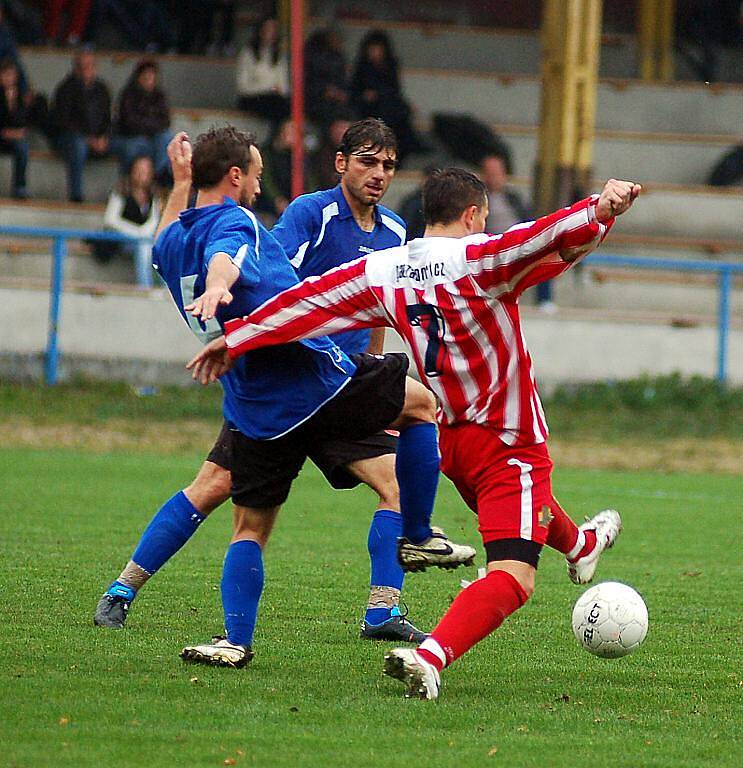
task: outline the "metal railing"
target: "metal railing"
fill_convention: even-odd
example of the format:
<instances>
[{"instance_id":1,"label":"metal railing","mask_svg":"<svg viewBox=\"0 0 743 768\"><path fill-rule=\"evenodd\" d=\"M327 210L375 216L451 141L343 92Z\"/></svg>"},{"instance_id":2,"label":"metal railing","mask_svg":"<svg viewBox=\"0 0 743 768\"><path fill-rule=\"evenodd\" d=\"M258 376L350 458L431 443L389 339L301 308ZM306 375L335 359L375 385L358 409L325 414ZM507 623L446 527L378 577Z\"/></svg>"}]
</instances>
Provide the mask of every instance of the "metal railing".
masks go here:
<instances>
[{"instance_id":1,"label":"metal railing","mask_svg":"<svg viewBox=\"0 0 743 768\"><path fill-rule=\"evenodd\" d=\"M52 385L57 383L59 354L58 335L59 321L61 310L61 298L64 282L64 268L68 250L67 240L95 240L138 244L141 240L115 232L80 230L61 228L46 228L7 226L0 226L0 235L52 240L52 270L50 288L50 298L44 372L45 384Z\"/></svg>"},{"instance_id":2,"label":"metal railing","mask_svg":"<svg viewBox=\"0 0 743 768\"><path fill-rule=\"evenodd\" d=\"M588 256L584 263L614 267L630 267L653 270L668 271L681 271L718 274L718 298L717 319L718 335L717 358L717 380L722 383L727 380L728 354L728 342L730 325L731 305L730 297L732 292L734 274L743 275L743 264L737 263L714 261L667 259L625 256L606 252L595 252Z\"/></svg>"},{"instance_id":3,"label":"metal railing","mask_svg":"<svg viewBox=\"0 0 743 768\"><path fill-rule=\"evenodd\" d=\"M731 309L731 297L734 275L743 275L743 264L717 261L681 260L634 257L597 251L586 258L584 263L614 267L628 267L666 271L681 271L718 274L718 321L717 380L723 383L727 377L728 345ZM58 333L67 246L67 240L98 240L129 243L137 243L142 241L114 232L80 230L57 228L44 228L0 226L0 235L52 240L52 272L45 366L45 383L52 385L56 383L59 356Z\"/></svg>"}]
</instances>

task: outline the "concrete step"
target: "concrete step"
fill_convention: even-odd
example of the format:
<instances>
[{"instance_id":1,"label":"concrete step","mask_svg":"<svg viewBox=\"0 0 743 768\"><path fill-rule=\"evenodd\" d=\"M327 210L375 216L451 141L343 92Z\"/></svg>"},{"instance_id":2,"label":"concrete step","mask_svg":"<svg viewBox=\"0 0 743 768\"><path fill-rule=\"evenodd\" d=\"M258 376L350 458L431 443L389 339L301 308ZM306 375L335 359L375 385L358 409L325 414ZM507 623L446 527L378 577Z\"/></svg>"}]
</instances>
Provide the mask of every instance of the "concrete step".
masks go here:
<instances>
[{"instance_id":1,"label":"concrete step","mask_svg":"<svg viewBox=\"0 0 743 768\"><path fill-rule=\"evenodd\" d=\"M734 135L682 135L670 133L640 133L602 130L597 133L594 149L594 175L598 178L619 178L634 179L644 182L656 182L674 184L705 184L711 170L737 140ZM494 125L494 129L504 138L513 151L514 173L528 175L532 173L535 165L538 146L538 132L536 128L510 125Z\"/></svg>"},{"instance_id":2,"label":"concrete step","mask_svg":"<svg viewBox=\"0 0 743 768\"><path fill-rule=\"evenodd\" d=\"M596 119L597 128L605 130L697 134L703 133L737 135L740 131L740 116L743 112L743 87L732 85L671 84L665 85L646 84L635 80L603 80L599 83ZM520 76L409 68L402 72L404 90L424 120L437 111L470 114L491 123L533 126L539 123L541 81L538 77Z\"/></svg>"}]
</instances>

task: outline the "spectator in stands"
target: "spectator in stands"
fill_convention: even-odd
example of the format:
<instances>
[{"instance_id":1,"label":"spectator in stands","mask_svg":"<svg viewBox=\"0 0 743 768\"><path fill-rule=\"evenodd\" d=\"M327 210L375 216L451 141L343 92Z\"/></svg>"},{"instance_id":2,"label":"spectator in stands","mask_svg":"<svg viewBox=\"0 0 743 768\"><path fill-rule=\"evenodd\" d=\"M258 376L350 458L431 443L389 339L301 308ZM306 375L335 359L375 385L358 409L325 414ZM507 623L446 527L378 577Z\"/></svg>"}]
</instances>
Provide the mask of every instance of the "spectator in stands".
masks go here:
<instances>
[{"instance_id":1,"label":"spectator in stands","mask_svg":"<svg viewBox=\"0 0 743 768\"><path fill-rule=\"evenodd\" d=\"M159 85L159 66L154 60L144 59L138 63L119 97L115 144L117 154L121 157L123 171L128 170L136 156L147 155L153 160L156 177L163 185L169 182L169 163L167 155L167 146L172 136L170 125L170 111L166 94Z\"/></svg>"},{"instance_id":2,"label":"spectator in stands","mask_svg":"<svg viewBox=\"0 0 743 768\"><path fill-rule=\"evenodd\" d=\"M122 253L134 253L137 283L142 288L152 288L152 267L151 256L152 242L160 216L160 208L154 181L154 166L150 156L144 155L135 158L128 173L110 194L104 217L104 224L106 228L134 238L145 238L136 244L126 244L97 241L93 251L97 259L105 262Z\"/></svg>"},{"instance_id":3,"label":"spectator in stands","mask_svg":"<svg viewBox=\"0 0 743 768\"><path fill-rule=\"evenodd\" d=\"M18 76L18 85L22 94L25 94L28 88L26 74L19 56L15 39L11 31L5 22L4 11L0 4L0 60L5 61L11 59L15 65Z\"/></svg>"},{"instance_id":4,"label":"spectator in stands","mask_svg":"<svg viewBox=\"0 0 743 768\"><path fill-rule=\"evenodd\" d=\"M305 107L308 117L320 125L327 125L329 115L334 116L338 108L346 106L351 102L348 84L347 65L341 42L337 34L332 29L322 29L314 32L307 40L305 46Z\"/></svg>"},{"instance_id":5,"label":"spectator in stands","mask_svg":"<svg viewBox=\"0 0 743 768\"><path fill-rule=\"evenodd\" d=\"M229 55L231 50L235 23L235 0L179 0L170 4L172 15L177 27L177 48L179 53L190 54L221 53ZM219 33L216 28L219 19Z\"/></svg>"},{"instance_id":6,"label":"spectator in stands","mask_svg":"<svg viewBox=\"0 0 743 768\"><path fill-rule=\"evenodd\" d=\"M65 45L74 46L80 43L85 33L89 15L91 10L92 0L48 0L45 21L45 34L50 43L55 44L59 42L61 34ZM67 24L62 34L62 16L66 12Z\"/></svg>"},{"instance_id":7,"label":"spectator in stands","mask_svg":"<svg viewBox=\"0 0 743 768\"><path fill-rule=\"evenodd\" d=\"M250 42L241 49L237 62L237 91L239 108L256 114L275 125L286 118L290 112L289 89L289 66L287 53L279 33L279 25L275 18L265 18L253 28Z\"/></svg>"},{"instance_id":8,"label":"spectator in stands","mask_svg":"<svg viewBox=\"0 0 743 768\"><path fill-rule=\"evenodd\" d=\"M261 182L261 193L256 203L257 209L275 220L282 214L292 198L292 149L297 139L294 122L287 118L278 125L269 141L262 149L263 159L263 172ZM311 174L310 156L305 154L305 189L314 189L315 185Z\"/></svg>"},{"instance_id":9,"label":"spectator in stands","mask_svg":"<svg viewBox=\"0 0 743 768\"><path fill-rule=\"evenodd\" d=\"M102 20L111 23L125 36L130 45L139 50L145 50L149 52L166 51L174 46L175 37L164 0L95 0L90 18L86 40L95 40Z\"/></svg>"},{"instance_id":10,"label":"spectator in stands","mask_svg":"<svg viewBox=\"0 0 743 768\"><path fill-rule=\"evenodd\" d=\"M97 65L95 55L89 51L82 51L74 56L72 72L58 85L53 98L53 119L58 135L59 147L67 163L69 200L76 202L83 202L83 171L88 157L99 158L109 154L111 121L111 99L109 90L105 83L97 77Z\"/></svg>"},{"instance_id":11,"label":"spectator in stands","mask_svg":"<svg viewBox=\"0 0 743 768\"><path fill-rule=\"evenodd\" d=\"M3 0L1 9L3 19L11 29L14 39L21 45L39 45L44 39L43 25L43 14L44 8L40 0L33 4L30 4L24 0ZM41 7L31 7L36 5Z\"/></svg>"},{"instance_id":12,"label":"spectator in stands","mask_svg":"<svg viewBox=\"0 0 743 768\"><path fill-rule=\"evenodd\" d=\"M402 160L407 154L425 151L429 148L419 137L412 124L412 114L410 106L403 96L399 79L399 66L388 35L380 30L373 30L366 35L362 41L350 85L352 104L361 118L376 117L381 119L392 128L398 139L398 159Z\"/></svg>"},{"instance_id":13,"label":"spectator in stands","mask_svg":"<svg viewBox=\"0 0 743 768\"><path fill-rule=\"evenodd\" d=\"M18 199L27 199L26 172L29 157L28 128L30 94L23 95L20 90L19 75L15 62L11 59L0 60L0 154L11 154L13 158L13 176L11 196Z\"/></svg>"},{"instance_id":14,"label":"spectator in stands","mask_svg":"<svg viewBox=\"0 0 743 768\"><path fill-rule=\"evenodd\" d=\"M488 154L483 157L480 163L480 175L488 190L489 215L486 221L486 232L493 234L501 233L518 223L532 219L533 214L530 208L515 190L508 188L508 180L511 170L509 158L499 154ZM537 303L544 312L554 311L555 306L552 300L552 289L550 281L537 285Z\"/></svg>"},{"instance_id":15,"label":"spectator in stands","mask_svg":"<svg viewBox=\"0 0 743 768\"><path fill-rule=\"evenodd\" d=\"M348 108L337 108L322 131L318 148L314 157L314 176L319 189L329 189L335 187L340 181L340 177L335 168L335 159L343 136L355 119L354 113Z\"/></svg>"}]
</instances>

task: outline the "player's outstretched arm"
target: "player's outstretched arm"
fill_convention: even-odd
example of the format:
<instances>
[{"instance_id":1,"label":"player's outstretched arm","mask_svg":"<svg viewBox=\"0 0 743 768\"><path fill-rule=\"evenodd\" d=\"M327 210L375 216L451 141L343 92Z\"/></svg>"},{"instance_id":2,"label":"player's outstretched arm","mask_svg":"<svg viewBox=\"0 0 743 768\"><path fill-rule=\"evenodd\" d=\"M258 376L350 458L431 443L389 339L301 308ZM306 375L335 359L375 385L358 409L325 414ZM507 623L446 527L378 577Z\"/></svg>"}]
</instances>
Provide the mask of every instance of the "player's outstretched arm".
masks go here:
<instances>
[{"instance_id":1,"label":"player's outstretched arm","mask_svg":"<svg viewBox=\"0 0 743 768\"><path fill-rule=\"evenodd\" d=\"M174 184L163 212L155 234L155 240L164 229L176 220L182 210L187 209L191 186L191 168L192 148L187 132L178 132L168 144L167 151L171 166Z\"/></svg>"},{"instance_id":2,"label":"player's outstretched arm","mask_svg":"<svg viewBox=\"0 0 743 768\"><path fill-rule=\"evenodd\" d=\"M205 385L214 382L225 373L231 369L234 361L229 356L224 335L206 344L199 353L187 363L186 368L192 371L192 378Z\"/></svg>"},{"instance_id":3,"label":"player's outstretched arm","mask_svg":"<svg viewBox=\"0 0 743 768\"><path fill-rule=\"evenodd\" d=\"M230 290L239 277L239 270L227 253L217 253L210 261L206 279L205 292L191 303L184 307L184 311L189 312L195 317L199 317L206 322L214 317L219 306L230 304L233 298Z\"/></svg>"},{"instance_id":4,"label":"player's outstretched arm","mask_svg":"<svg viewBox=\"0 0 743 768\"><path fill-rule=\"evenodd\" d=\"M598 199L596 206L596 216L599 222L604 223L615 217L623 214L630 208L642 189L641 185L627 181L608 179Z\"/></svg>"}]
</instances>

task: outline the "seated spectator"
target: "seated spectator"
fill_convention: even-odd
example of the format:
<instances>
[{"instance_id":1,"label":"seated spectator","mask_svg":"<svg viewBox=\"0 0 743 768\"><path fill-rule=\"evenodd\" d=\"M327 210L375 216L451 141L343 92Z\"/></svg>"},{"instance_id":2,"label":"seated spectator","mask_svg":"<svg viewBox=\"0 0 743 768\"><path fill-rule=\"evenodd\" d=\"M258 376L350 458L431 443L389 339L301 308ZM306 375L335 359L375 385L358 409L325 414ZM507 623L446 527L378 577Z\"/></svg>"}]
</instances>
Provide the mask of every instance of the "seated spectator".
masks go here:
<instances>
[{"instance_id":1,"label":"seated spectator","mask_svg":"<svg viewBox=\"0 0 743 768\"><path fill-rule=\"evenodd\" d=\"M489 213L486 222L486 233L499 234L518 223L532 219L533 214L530 208L515 190L508 188L508 179L511 170L508 158L498 154L490 154L483 157L480 164L480 175L488 190ZM555 306L552 300L552 283L548 281L537 285L537 303L544 312L554 311Z\"/></svg>"},{"instance_id":2,"label":"seated spectator","mask_svg":"<svg viewBox=\"0 0 743 768\"><path fill-rule=\"evenodd\" d=\"M58 143L67 165L69 200L76 202L83 202L83 171L89 155L94 158L104 157L109 153L111 121L111 101L109 89L103 81L98 79L96 58L92 52L84 51L74 56L72 72L58 85L53 98L53 121L58 134Z\"/></svg>"},{"instance_id":3,"label":"seated spectator","mask_svg":"<svg viewBox=\"0 0 743 768\"><path fill-rule=\"evenodd\" d=\"M55 44L60 42L60 35L65 44L71 46L78 45L83 38L86 28L93 0L48 0L45 21L45 34L50 43ZM62 17L66 11L67 17L67 23L62 34Z\"/></svg>"},{"instance_id":4,"label":"seated spectator","mask_svg":"<svg viewBox=\"0 0 743 768\"><path fill-rule=\"evenodd\" d=\"M120 95L118 105L118 115L114 142L116 153L120 156L123 172L132 166L134 158L140 155L147 155L153 160L157 180L165 185L169 180L169 163L167 155L167 146L172 136L170 125L170 111L166 95L159 85L159 66L154 60L142 60L136 66L129 80Z\"/></svg>"},{"instance_id":5,"label":"seated spectator","mask_svg":"<svg viewBox=\"0 0 743 768\"><path fill-rule=\"evenodd\" d=\"M4 11L0 4L0 60L5 61L9 59L15 64L18 76L18 84L22 94L26 93L28 86L25 72L19 56L15 39L5 20Z\"/></svg>"},{"instance_id":6,"label":"seated spectator","mask_svg":"<svg viewBox=\"0 0 743 768\"><path fill-rule=\"evenodd\" d=\"M287 119L278 125L271 139L262 149L264 163L261 184L261 193L256 203L258 210L276 219L282 214L292 198L292 149L297 138L294 123L291 119ZM305 189L314 189L314 184L310 176L310 158L305 154Z\"/></svg>"},{"instance_id":7,"label":"seated spectator","mask_svg":"<svg viewBox=\"0 0 743 768\"><path fill-rule=\"evenodd\" d=\"M314 175L319 189L329 189L335 187L340 181L340 177L335 168L335 159L343 136L354 120L354 113L349 109L337 109L334 116L330 120L322 132L317 151L314 157Z\"/></svg>"},{"instance_id":8,"label":"seated spectator","mask_svg":"<svg viewBox=\"0 0 743 768\"><path fill-rule=\"evenodd\" d=\"M403 96L399 80L399 67L388 36L384 31L375 30L368 33L363 39L350 84L352 104L361 118L374 117L382 119L396 134L398 141L398 159L402 160L407 154L425 151L429 148L421 141L412 124L412 113L409 105Z\"/></svg>"},{"instance_id":9,"label":"seated spectator","mask_svg":"<svg viewBox=\"0 0 743 768\"><path fill-rule=\"evenodd\" d=\"M18 199L27 199L26 170L29 156L28 129L30 94L22 95L19 84L19 75L15 62L11 59L6 59L0 62L0 153L13 155L13 176L11 196Z\"/></svg>"},{"instance_id":10,"label":"seated spectator","mask_svg":"<svg viewBox=\"0 0 743 768\"><path fill-rule=\"evenodd\" d=\"M305 44L305 109L308 117L320 125L327 125L329 115L335 115L338 108L347 107L350 101L346 60L339 37L332 29L316 30L308 39Z\"/></svg>"},{"instance_id":11,"label":"seated spectator","mask_svg":"<svg viewBox=\"0 0 743 768\"><path fill-rule=\"evenodd\" d=\"M144 155L135 158L126 177L122 177L119 186L110 193L104 217L104 224L106 228L134 238L145 238L139 242L130 244L95 241L94 254L99 261L105 262L122 253L132 253L135 258L137 284L144 288L152 288L152 262L151 257L152 243L160 216L160 208L154 184L154 168L151 157Z\"/></svg>"},{"instance_id":12,"label":"seated spectator","mask_svg":"<svg viewBox=\"0 0 743 768\"><path fill-rule=\"evenodd\" d=\"M254 27L250 43L241 49L237 62L237 88L239 108L256 114L276 124L288 117L290 112L289 89L289 67L287 54L279 34L278 22L272 18L266 18Z\"/></svg>"},{"instance_id":13,"label":"seated spectator","mask_svg":"<svg viewBox=\"0 0 743 768\"><path fill-rule=\"evenodd\" d=\"M136 49L151 52L166 51L174 46L175 37L166 8L167 3L162 0L95 0L85 40L95 41L101 24L105 22L113 24L125 37L130 45Z\"/></svg>"}]
</instances>

